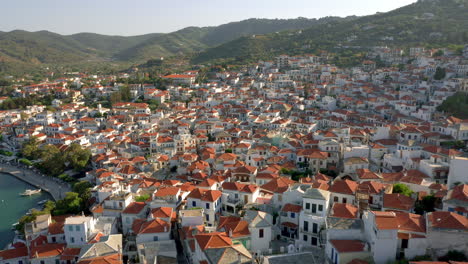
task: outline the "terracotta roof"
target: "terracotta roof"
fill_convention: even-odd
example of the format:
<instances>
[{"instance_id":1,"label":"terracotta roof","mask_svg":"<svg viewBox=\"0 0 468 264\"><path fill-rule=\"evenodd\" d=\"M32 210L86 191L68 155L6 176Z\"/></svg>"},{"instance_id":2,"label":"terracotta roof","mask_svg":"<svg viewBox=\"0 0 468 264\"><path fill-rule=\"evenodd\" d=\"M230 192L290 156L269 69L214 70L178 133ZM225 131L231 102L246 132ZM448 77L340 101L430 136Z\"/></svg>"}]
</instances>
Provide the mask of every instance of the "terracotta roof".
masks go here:
<instances>
[{"instance_id":1,"label":"terracotta roof","mask_svg":"<svg viewBox=\"0 0 468 264\"><path fill-rule=\"evenodd\" d=\"M446 201L447 200L457 200L463 202L468 203L468 184L463 184L455 186L452 190L451 190L448 192Z\"/></svg>"},{"instance_id":2,"label":"terracotta roof","mask_svg":"<svg viewBox=\"0 0 468 264\"><path fill-rule=\"evenodd\" d=\"M153 208L151 211L151 215L155 218L171 218L173 214L173 208L169 207L159 207L157 208Z\"/></svg>"},{"instance_id":3,"label":"terracotta roof","mask_svg":"<svg viewBox=\"0 0 468 264\"><path fill-rule=\"evenodd\" d=\"M204 250L210 248L219 248L230 247L232 244L232 240L223 232L211 232L213 233L208 233L196 235L195 238L197 242L201 249L202 250Z\"/></svg>"},{"instance_id":4,"label":"terracotta roof","mask_svg":"<svg viewBox=\"0 0 468 264\"><path fill-rule=\"evenodd\" d=\"M424 216L410 213L400 212L395 212L397 222L398 226L398 230L401 231L413 232L424 233L426 232L426 227L425 220Z\"/></svg>"},{"instance_id":5,"label":"terracotta roof","mask_svg":"<svg viewBox=\"0 0 468 264\"><path fill-rule=\"evenodd\" d=\"M384 194L383 199L383 207L386 208L403 210L408 211L413 207L415 203L414 199L405 195L398 193L394 193L390 194Z\"/></svg>"},{"instance_id":6,"label":"terracotta roof","mask_svg":"<svg viewBox=\"0 0 468 264\"><path fill-rule=\"evenodd\" d=\"M242 192L251 193L255 192L258 188L258 186L251 184L244 184L237 182L225 182L221 185L223 189L237 191Z\"/></svg>"},{"instance_id":7,"label":"terracotta roof","mask_svg":"<svg viewBox=\"0 0 468 264\"><path fill-rule=\"evenodd\" d=\"M331 192L346 194L353 195L357 189L358 185L358 183L354 181L348 180L338 180L334 182L333 183L329 190Z\"/></svg>"},{"instance_id":8,"label":"terracotta roof","mask_svg":"<svg viewBox=\"0 0 468 264\"><path fill-rule=\"evenodd\" d=\"M142 219L138 219L134 220L132 227L134 234L145 234L158 233L169 232L171 227L169 223L161 219L157 218L157 219L146 220Z\"/></svg>"},{"instance_id":9,"label":"terracotta roof","mask_svg":"<svg viewBox=\"0 0 468 264\"><path fill-rule=\"evenodd\" d=\"M356 169L356 172L359 178L362 179L380 179L381 177L374 172L369 170L370 169Z\"/></svg>"},{"instance_id":10,"label":"terracotta roof","mask_svg":"<svg viewBox=\"0 0 468 264\"><path fill-rule=\"evenodd\" d=\"M286 177L278 177L280 178L273 179L267 183L261 186L261 189L276 193L283 193L288 189L290 185L291 185L296 182Z\"/></svg>"},{"instance_id":11,"label":"terracotta roof","mask_svg":"<svg viewBox=\"0 0 468 264\"><path fill-rule=\"evenodd\" d=\"M66 245L64 244L53 244L46 243L41 245L35 246L31 246L30 254L30 258L46 258L61 255Z\"/></svg>"},{"instance_id":12,"label":"terracotta roof","mask_svg":"<svg viewBox=\"0 0 468 264\"><path fill-rule=\"evenodd\" d=\"M435 228L448 229L455 229L468 230L468 218L466 218L466 217L453 212L437 211L439 212L432 212L427 214L428 219L428 223L429 221L431 227Z\"/></svg>"},{"instance_id":13,"label":"terracotta roof","mask_svg":"<svg viewBox=\"0 0 468 264\"><path fill-rule=\"evenodd\" d=\"M217 200L221 197L222 193L221 191L215 190L206 190L198 188L196 188L186 197L188 198L199 199L203 201L206 201L213 202Z\"/></svg>"},{"instance_id":14,"label":"terracotta roof","mask_svg":"<svg viewBox=\"0 0 468 264\"><path fill-rule=\"evenodd\" d=\"M180 192L180 188L178 187L162 187L158 189L154 195L156 197L161 197L172 196L176 195Z\"/></svg>"},{"instance_id":15,"label":"terracotta roof","mask_svg":"<svg viewBox=\"0 0 468 264\"><path fill-rule=\"evenodd\" d=\"M333 217L343 218L356 219L358 216L358 208L355 206L350 204L344 203L334 203L331 212L330 216Z\"/></svg>"},{"instance_id":16,"label":"terracotta roof","mask_svg":"<svg viewBox=\"0 0 468 264\"><path fill-rule=\"evenodd\" d=\"M242 221L240 217L235 217L231 216L225 217L221 216L219 222L219 224L217 228L218 231L224 230L228 236L231 234L233 238L249 236L250 232L248 228L249 227L249 223L247 221L243 220Z\"/></svg>"},{"instance_id":17,"label":"terracotta roof","mask_svg":"<svg viewBox=\"0 0 468 264\"><path fill-rule=\"evenodd\" d=\"M76 264L119 264L123 263L121 259L122 259L120 254L117 253L117 254L108 255L104 256L100 256L98 257L81 260Z\"/></svg>"},{"instance_id":18,"label":"terracotta roof","mask_svg":"<svg viewBox=\"0 0 468 264\"><path fill-rule=\"evenodd\" d=\"M282 209L282 212L292 212L299 213L302 209L302 207L303 206L294 204L288 203L284 205Z\"/></svg>"},{"instance_id":19,"label":"terracotta roof","mask_svg":"<svg viewBox=\"0 0 468 264\"><path fill-rule=\"evenodd\" d=\"M4 260L15 259L15 258L28 257L28 249L25 247L19 247L21 248L17 248L5 250L0 251L0 259Z\"/></svg>"},{"instance_id":20,"label":"terracotta roof","mask_svg":"<svg viewBox=\"0 0 468 264\"><path fill-rule=\"evenodd\" d=\"M372 212L375 216L375 223L378 229L382 230L393 229L398 229L398 224L396 220L396 216L395 212L388 212L372 211Z\"/></svg>"},{"instance_id":21,"label":"terracotta roof","mask_svg":"<svg viewBox=\"0 0 468 264\"><path fill-rule=\"evenodd\" d=\"M145 202L133 202L127 206L122 212L122 214L138 214L145 208L146 204Z\"/></svg>"}]
</instances>

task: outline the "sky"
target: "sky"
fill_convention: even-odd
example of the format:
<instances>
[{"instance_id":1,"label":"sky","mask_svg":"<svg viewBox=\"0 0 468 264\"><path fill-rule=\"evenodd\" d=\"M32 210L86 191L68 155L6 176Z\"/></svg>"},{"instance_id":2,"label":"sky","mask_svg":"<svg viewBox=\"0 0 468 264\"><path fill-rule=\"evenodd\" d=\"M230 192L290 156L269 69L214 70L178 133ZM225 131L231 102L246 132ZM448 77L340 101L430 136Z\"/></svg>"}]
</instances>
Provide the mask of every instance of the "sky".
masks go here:
<instances>
[{"instance_id":1,"label":"sky","mask_svg":"<svg viewBox=\"0 0 468 264\"><path fill-rule=\"evenodd\" d=\"M0 31L9 31L19 29L31 31L46 30L66 35L83 32L90 32L111 35L122 35L127 36L151 33L163 33L172 32L190 26L214 26L250 18L295 18L299 17L316 18L327 16L370 15L379 12L385 12L416 2L416 0L258 0L236 0L232 1L222 0L12 0L6 0L1 3Z\"/></svg>"}]
</instances>

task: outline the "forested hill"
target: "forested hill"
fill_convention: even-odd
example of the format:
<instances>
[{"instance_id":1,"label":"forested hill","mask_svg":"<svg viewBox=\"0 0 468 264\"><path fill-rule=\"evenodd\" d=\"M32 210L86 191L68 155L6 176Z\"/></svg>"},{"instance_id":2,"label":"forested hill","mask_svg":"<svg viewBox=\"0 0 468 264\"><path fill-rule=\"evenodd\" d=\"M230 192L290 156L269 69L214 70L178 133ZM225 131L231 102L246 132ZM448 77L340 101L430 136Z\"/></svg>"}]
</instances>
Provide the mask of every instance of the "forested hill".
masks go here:
<instances>
[{"instance_id":1,"label":"forested hill","mask_svg":"<svg viewBox=\"0 0 468 264\"><path fill-rule=\"evenodd\" d=\"M314 25L303 31L286 32L244 37L228 42L216 47L208 49L194 58L196 63L222 59L228 59L240 61L256 59L282 53L292 54L313 52L322 49L328 50L340 46L358 46L362 47L379 46L440 45L453 44L461 44L468 43L468 0L421 0L417 2L386 13L380 13L355 19L350 21L332 21L324 25Z\"/></svg>"},{"instance_id":2,"label":"forested hill","mask_svg":"<svg viewBox=\"0 0 468 264\"><path fill-rule=\"evenodd\" d=\"M162 34L158 33L127 37L121 36L110 36L91 33L82 33L66 36L46 31L30 32L19 30L8 32L0 32L0 71L6 71L12 67L28 67L36 65L85 62L94 61L122 61L141 62L154 58L198 51L230 41L243 36L250 36L254 34L264 34L286 30L295 30L307 28L316 25L336 21L344 20L344 18L332 17L318 19L308 19L304 18L290 19L250 19L214 27L189 27L172 33ZM352 20L353 16L345 19Z\"/></svg>"}]
</instances>

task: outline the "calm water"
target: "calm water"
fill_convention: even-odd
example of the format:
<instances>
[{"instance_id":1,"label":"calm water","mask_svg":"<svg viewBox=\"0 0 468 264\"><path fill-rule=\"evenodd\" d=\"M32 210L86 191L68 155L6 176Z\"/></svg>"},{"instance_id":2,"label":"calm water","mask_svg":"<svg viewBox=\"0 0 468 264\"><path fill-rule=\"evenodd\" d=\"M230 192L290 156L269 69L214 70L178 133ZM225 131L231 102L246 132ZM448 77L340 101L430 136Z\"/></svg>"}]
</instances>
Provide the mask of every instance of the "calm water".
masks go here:
<instances>
[{"instance_id":1,"label":"calm water","mask_svg":"<svg viewBox=\"0 0 468 264\"><path fill-rule=\"evenodd\" d=\"M50 195L44 192L28 197L18 195L28 189L36 189L36 187L22 181L11 175L0 173L0 249L3 249L7 244L11 242L14 236L14 232L11 230L12 224L18 222L19 218L27 213L30 208L38 208L37 202L47 199L52 199Z\"/></svg>"}]
</instances>

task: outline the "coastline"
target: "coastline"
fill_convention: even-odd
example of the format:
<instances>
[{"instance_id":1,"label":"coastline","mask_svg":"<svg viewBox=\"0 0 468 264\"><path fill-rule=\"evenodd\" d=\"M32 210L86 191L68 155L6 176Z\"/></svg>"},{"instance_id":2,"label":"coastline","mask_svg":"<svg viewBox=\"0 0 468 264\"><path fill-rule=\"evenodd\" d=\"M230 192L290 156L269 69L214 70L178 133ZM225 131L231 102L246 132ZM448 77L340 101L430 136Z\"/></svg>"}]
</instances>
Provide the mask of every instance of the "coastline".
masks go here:
<instances>
[{"instance_id":1,"label":"coastline","mask_svg":"<svg viewBox=\"0 0 468 264\"><path fill-rule=\"evenodd\" d=\"M5 173L13 176L46 192L50 194L52 198L56 201L62 199L65 195L65 193L71 191L69 184L63 183L58 181L54 178L49 177L38 174L31 170L26 168L17 167L12 165L1 163L0 166L0 173Z\"/></svg>"}]
</instances>

